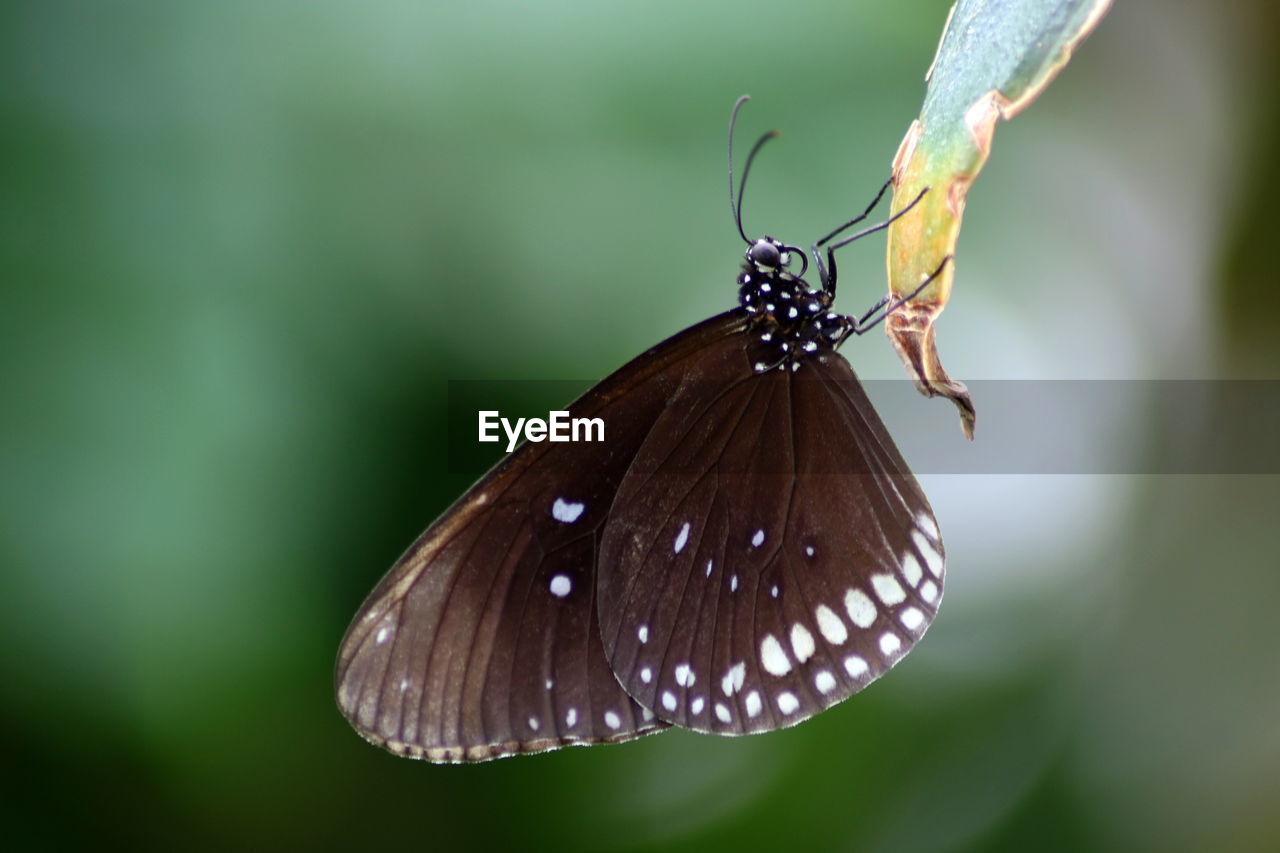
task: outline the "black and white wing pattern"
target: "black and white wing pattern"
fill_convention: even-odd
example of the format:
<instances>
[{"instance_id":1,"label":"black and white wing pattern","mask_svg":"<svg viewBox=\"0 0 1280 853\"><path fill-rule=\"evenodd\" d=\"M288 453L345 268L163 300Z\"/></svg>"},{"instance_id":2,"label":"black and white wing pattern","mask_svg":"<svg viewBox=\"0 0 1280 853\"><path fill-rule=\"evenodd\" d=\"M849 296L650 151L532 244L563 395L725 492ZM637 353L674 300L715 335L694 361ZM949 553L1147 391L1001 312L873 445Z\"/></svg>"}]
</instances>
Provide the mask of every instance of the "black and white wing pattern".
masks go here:
<instances>
[{"instance_id":1,"label":"black and white wing pattern","mask_svg":"<svg viewBox=\"0 0 1280 853\"><path fill-rule=\"evenodd\" d=\"M478 482L422 534L379 583L357 613L341 645L336 668L336 699L345 716L366 739L395 753L435 761L474 761L571 745L624 740L666 727L624 691L605 659L595 607L595 569L600 538L616 490L639 447L700 353L713 342L735 337L745 318L732 312L698 324L650 350L590 390L568 410L573 417L602 417L607 425L604 443L526 443Z\"/></svg>"},{"instance_id":2,"label":"black and white wing pattern","mask_svg":"<svg viewBox=\"0 0 1280 853\"><path fill-rule=\"evenodd\" d=\"M831 349L761 373L749 347L729 341L702 356L699 372L679 389L640 449L618 491L605 528L599 563L598 602L605 654L626 691L663 721L710 734L744 734L792 726L858 691L892 667L925 633L941 601L945 556L932 510L846 361Z\"/></svg>"}]
</instances>

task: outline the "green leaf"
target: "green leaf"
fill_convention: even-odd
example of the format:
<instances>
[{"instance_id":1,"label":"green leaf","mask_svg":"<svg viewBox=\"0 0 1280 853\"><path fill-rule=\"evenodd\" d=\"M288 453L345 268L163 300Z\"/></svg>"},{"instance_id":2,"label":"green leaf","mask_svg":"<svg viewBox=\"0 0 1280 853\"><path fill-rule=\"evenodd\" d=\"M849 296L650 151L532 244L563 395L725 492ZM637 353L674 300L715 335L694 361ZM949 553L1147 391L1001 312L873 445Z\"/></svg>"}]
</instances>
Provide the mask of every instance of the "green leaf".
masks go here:
<instances>
[{"instance_id":1,"label":"green leaf","mask_svg":"<svg viewBox=\"0 0 1280 853\"><path fill-rule=\"evenodd\" d=\"M926 76L928 85L920 117L912 123L894 160L894 213L903 208L923 190L929 188L915 210L893 224L888 237L888 262L891 292L898 297L908 296L955 251L968 190L988 158L996 120L1013 118L1046 88L1109 8L1112 0L958 0L951 10L933 65ZM960 410L964 432L971 437L976 414L966 387L945 374L936 351L933 324L949 298L956 263L949 262L926 289L887 319L887 332L922 394L948 396Z\"/></svg>"}]
</instances>

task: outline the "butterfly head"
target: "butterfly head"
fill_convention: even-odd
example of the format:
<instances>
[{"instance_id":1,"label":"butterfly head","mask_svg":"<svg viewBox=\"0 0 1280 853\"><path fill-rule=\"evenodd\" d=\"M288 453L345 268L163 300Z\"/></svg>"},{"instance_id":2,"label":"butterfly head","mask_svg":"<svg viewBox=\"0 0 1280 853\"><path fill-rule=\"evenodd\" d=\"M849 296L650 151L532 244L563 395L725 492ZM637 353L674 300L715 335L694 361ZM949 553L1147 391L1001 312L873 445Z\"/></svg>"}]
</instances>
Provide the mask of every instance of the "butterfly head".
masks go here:
<instances>
[{"instance_id":1,"label":"butterfly head","mask_svg":"<svg viewBox=\"0 0 1280 853\"><path fill-rule=\"evenodd\" d=\"M800 276L807 267L807 259L802 251L792 246L788 246L769 236L764 236L750 244L745 254L746 263L762 275L773 276L784 274L794 255L798 255L804 263Z\"/></svg>"}]
</instances>

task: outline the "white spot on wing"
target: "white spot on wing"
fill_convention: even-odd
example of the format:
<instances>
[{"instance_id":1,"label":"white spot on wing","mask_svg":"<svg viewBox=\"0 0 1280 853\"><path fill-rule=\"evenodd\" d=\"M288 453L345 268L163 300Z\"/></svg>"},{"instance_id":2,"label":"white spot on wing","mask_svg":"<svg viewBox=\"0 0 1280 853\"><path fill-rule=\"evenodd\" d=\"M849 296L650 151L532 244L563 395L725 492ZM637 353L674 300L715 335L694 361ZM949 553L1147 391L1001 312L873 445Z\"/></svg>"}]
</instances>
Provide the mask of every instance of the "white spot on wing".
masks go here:
<instances>
[{"instance_id":1,"label":"white spot on wing","mask_svg":"<svg viewBox=\"0 0 1280 853\"><path fill-rule=\"evenodd\" d=\"M913 587L917 585L922 577L922 570L919 563L914 554L908 553L902 557L901 572L908 583Z\"/></svg>"},{"instance_id":2,"label":"white spot on wing","mask_svg":"<svg viewBox=\"0 0 1280 853\"><path fill-rule=\"evenodd\" d=\"M730 592L736 592L738 585L738 577L735 573L731 578L730 587Z\"/></svg>"},{"instance_id":3,"label":"white spot on wing","mask_svg":"<svg viewBox=\"0 0 1280 853\"><path fill-rule=\"evenodd\" d=\"M647 643L649 638L649 627L645 624L643 624L638 627L637 636L641 643Z\"/></svg>"},{"instance_id":4,"label":"white spot on wing","mask_svg":"<svg viewBox=\"0 0 1280 853\"><path fill-rule=\"evenodd\" d=\"M604 722L610 729L615 730L619 729L621 725L621 721L619 716L615 711L609 710L604 715Z\"/></svg>"},{"instance_id":5,"label":"white spot on wing","mask_svg":"<svg viewBox=\"0 0 1280 853\"><path fill-rule=\"evenodd\" d=\"M677 684L683 687L691 687L696 680L696 676L688 663L682 663L675 668L675 677Z\"/></svg>"},{"instance_id":6,"label":"white spot on wing","mask_svg":"<svg viewBox=\"0 0 1280 853\"><path fill-rule=\"evenodd\" d=\"M745 702L746 710L748 717L753 718L757 716L762 709L762 702L759 693L753 689L746 697Z\"/></svg>"},{"instance_id":7,"label":"white spot on wing","mask_svg":"<svg viewBox=\"0 0 1280 853\"><path fill-rule=\"evenodd\" d=\"M922 512L917 515L916 520L919 526L931 540L937 541L939 537L939 531L935 521L927 512Z\"/></svg>"},{"instance_id":8,"label":"white spot on wing","mask_svg":"<svg viewBox=\"0 0 1280 853\"><path fill-rule=\"evenodd\" d=\"M674 545L674 553L680 553L686 545L690 529L690 523L684 523L675 540Z\"/></svg>"},{"instance_id":9,"label":"white spot on wing","mask_svg":"<svg viewBox=\"0 0 1280 853\"><path fill-rule=\"evenodd\" d=\"M696 715L700 713L704 706L704 697L696 697L691 701L690 710L691 714Z\"/></svg>"},{"instance_id":10,"label":"white spot on wing","mask_svg":"<svg viewBox=\"0 0 1280 853\"><path fill-rule=\"evenodd\" d=\"M532 731L537 731L539 727L539 720L535 717L528 717L528 726Z\"/></svg>"},{"instance_id":11,"label":"white spot on wing","mask_svg":"<svg viewBox=\"0 0 1280 853\"><path fill-rule=\"evenodd\" d=\"M784 691L777 696L776 700L779 710L783 713L788 715L794 713L799 707L799 702L796 696L792 693L788 691Z\"/></svg>"},{"instance_id":12,"label":"white spot on wing","mask_svg":"<svg viewBox=\"0 0 1280 853\"><path fill-rule=\"evenodd\" d=\"M886 632L880 637L879 644L881 652L885 655L891 655L897 652L901 646L901 640L897 635L891 632Z\"/></svg>"},{"instance_id":13,"label":"white spot on wing","mask_svg":"<svg viewBox=\"0 0 1280 853\"><path fill-rule=\"evenodd\" d=\"M944 562L941 555L928 541L924 536L917 531L912 531L912 539L923 557L927 568L936 577L941 577Z\"/></svg>"},{"instance_id":14,"label":"white spot on wing","mask_svg":"<svg viewBox=\"0 0 1280 853\"><path fill-rule=\"evenodd\" d=\"M577 521L582 514L585 508L585 504L580 502L573 502L567 501L562 498L557 497L554 502L552 508L552 516L556 520L563 523L570 524Z\"/></svg>"},{"instance_id":15,"label":"white spot on wing","mask_svg":"<svg viewBox=\"0 0 1280 853\"><path fill-rule=\"evenodd\" d=\"M557 574L551 579L549 587L552 594L562 598L568 595L572 587L571 579L567 575L561 574Z\"/></svg>"},{"instance_id":16,"label":"white spot on wing","mask_svg":"<svg viewBox=\"0 0 1280 853\"><path fill-rule=\"evenodd\" d=\"M848 634L846 627L838 615L830 608L824 604L819 604L815 611L816 618L819 629L825 639L830 643L836 645L842 644L846 641Z\"/></svg>"},{"instance_id":17,"label":"white spot on wing","mask_svg":"<svg viewBox=\"0 0 1280 853\"><path fill-rule=\"evenodd\" d=\"M928 603L932 603L936 600L938 592L937 585L931 580L927 580L920 588L920 594L922 599Z\"/></svg>"},{"instance_id":18,"label":"white spot on wing","mask_svg":"<svg viewBox=\"0 0 1280 853\"><path fill-rule=\"evenodd\" d=\"M805 546L805 552L807 556L812 557L815 552L813 546Z\"/></svg>"},{"instance_id":19,"label":"white spot on wing","mask_svg":"<svg viewBox=\"0 0 1280 853\"><path fill-rule=\"evenodd\" d=\"M670 691L664 691L661 698L663 706L669 712L674 711L676 707L676 696Z\"/></svg>"},{"instance_id":20,"label":"white spot on wing","mask_svg":"<svg viewBox=\"0 0 1280 853\"><path fill-rule=\"evenodd\" d=\"M650 667L646 666L640 670L640 675L642 682L647 684L651 681L652 673Z\"/></svg>"},{"instance_id":21,"label":"white spot on wing","mask_svg":"<svg viewBox=\"0 0 1280 853\"><path fill-rule=\"evenodd\" d=\"M826 694L830 692L835 688L837 683L833 674L827 670L822 670L815 675L814 680L815 686L821 693Z\"/></svg>"},{"instance_id":22,"label":"white spot on wing","mask_svg":"<svg viewBox=\"0 0 1280 853\"><path fill-rule=\"evenodd\" d=\"M707 563L706 571L706 575L708 578L712 574L713 568L713 560L709 559Z\"/></svg>"},{"instance_id":23,"label":"white spot on wing","mask_svg":"<svg viewBox=\"0 0 1280 853\"><path fill-rule=\"evenodd\" d=\"M902 611L899 617L904 626L913 631L920 627L924 620L924 614L918 609L914 607L908 607Z\"/></svg>"},{"instance_id":24,"label":"white spot on wing","mask_svg":"<svg viewBox=\"0 0 1280 853\"><path fill-rule=\"evenodd\" d=\"M725 705L721 703L716 703L714 709L716 717L723 723L727 724L731 722L731 714L729 708Z\"/></svg>"},{"instance_id":25,"label":"white spot on wing","mask_svg":"<svg viewBox=\"0 0 1280 853\"><path fill-rule=\"evenodd\" d=\"M757 529L752 538L751 543L753 547L758 547L762 545L765 539L765 533L763 529Z\"/></svg>"},{"instance_id":26,"label":"white spot on wing","mask_svg":"<svg viewBox=\"0 0 1280 853\"><path fill-rule=\"evenodd\" d=\"M791 627L790 638L793 652L798 662L803 663L813 656L815 649L815 643L811 632L801 623L797 622Z\"/></svg>"},{"instance_id":27,"label":"white spot on wing","mask_svg":"<svg viewBox=\"0 0 1280 853\"><path fill-rule=\"evenodd\" d=\"M736 692L740 691L744 682L745 676L745 662L738 662L729 668L722 679L721 686L723 693L727 696L731 696Z\"/></svg>"},{"instance_id":28,"label":"white spot on wing","mask_svg":"<svg viewBox=\"0 0 1280 853\"><path fill-rule=\"evenodd\" d=\"M577 721L577 713L576 708L569 708L566 714L566 726L571 727L575 725Z\"/></svg>"},{"instance_id":29,"label":"white spot on wing","mask_svg":"<svg viewBox=\"0 0 1280 853\"><path fill-rule=\"evenodd\" d=\"M390 633L389 628L385 627L380 628L375 638L375 643L379 645L386 641Z\"/></svg>"},{"instance_id":30,"label":"white spot on wing","mask_svg":"<svg viewBox=\"0 0 1280 853\"><path fill-rule=\"evenodd\" d=\"M771 634L766 634L762 641L760 651L762 666L770 674L780 677L787 674L791 669L791 665L779 641Z\"/></svg>"},{"instance_id":31,"label":"white spot on wing","mask_svg":"<svg viewBox=\"0 0 1280 853\"><path fill-rule=\"evenodd\" d=\"M890 606L898 604L905 600L906 593L896 578L889 574L877 574L871 576L871 582L875 592L882 602Z\"/></svg>"},{"instance_id":32,"label":"white spot on wing","mask_svg":"<svg viewBox=\"0 0 1280 853\"><path fill-rule=\"evenodd\" d=\"M862 657L855 655L850 655L844 661L844 666L846 670L851 677L857 678L866 673L869 668L867 663Z\"/></svg>"},{"instance_id":33,"label":"white spot on wing","mask_svg":"<svg viewBox=\"0 0 1280 853\"><path fill-rule=\"evenodd\" d=\"M867 628L874 622L877 614L875 605L867 595L858 589L850 588L846 593L844 603L850 619L854 625L860 628Z\"/></svg>"}]
</instances>

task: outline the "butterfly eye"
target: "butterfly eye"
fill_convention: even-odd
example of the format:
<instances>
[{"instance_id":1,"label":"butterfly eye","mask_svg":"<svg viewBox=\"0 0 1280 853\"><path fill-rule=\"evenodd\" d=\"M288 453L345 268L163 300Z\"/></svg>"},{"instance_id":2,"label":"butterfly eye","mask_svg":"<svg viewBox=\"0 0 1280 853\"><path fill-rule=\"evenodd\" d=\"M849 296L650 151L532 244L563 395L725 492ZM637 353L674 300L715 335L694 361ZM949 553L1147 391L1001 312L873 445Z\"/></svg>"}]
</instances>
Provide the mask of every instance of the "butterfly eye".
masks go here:
<instances>
[{"instance_id":1,"label":"butterfly eye","mask_svg":"<svg viewBox=\"0 0 1280 853\"><path fill-rule=\"evenodd\" d=\"M752 245L747 254L747 259L758 266L770 268L780 268L782 264L781 253L775 244L762 238Z\"/></svg>"}]
</instances>

